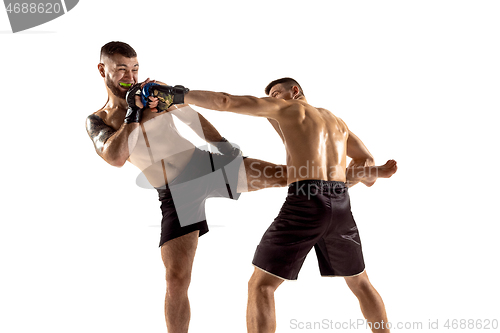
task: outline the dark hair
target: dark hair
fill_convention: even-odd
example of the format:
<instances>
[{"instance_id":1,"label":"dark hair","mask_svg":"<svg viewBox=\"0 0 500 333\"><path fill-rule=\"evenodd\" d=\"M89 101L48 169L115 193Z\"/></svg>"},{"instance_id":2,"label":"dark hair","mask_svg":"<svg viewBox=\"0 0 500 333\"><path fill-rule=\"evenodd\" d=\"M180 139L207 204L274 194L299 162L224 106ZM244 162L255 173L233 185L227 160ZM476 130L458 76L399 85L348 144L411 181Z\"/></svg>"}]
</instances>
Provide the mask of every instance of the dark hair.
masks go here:
<instances>
[{"instance_id":1,"label":"dark hair","mask_svg":"<svg viewBox=\"0 0 500 333\"><path fill-rule=\"evenodd\" d=\"M269 93L272 88L273 87L278 84L287 84L286 88L289 89L293 86L297 86L299 89L299 93L303 96L305 96L302 89L300 85L297 81L292 78L286 77L287 78L283 78L275 80L268 84L265 90L266 95L269 95Z\"/></svg>"},{"instance_id":2,"label":"dark hair","mask_svg":"<svg viewBox=\"0 0 500 333\"><path fill-rule=\"evenodd\" d=\"M119 54L126 57L131 58L137 57L137 55L135 51L131 46L126 43L117 41L113 41L106 44L101 48L101 52L100 55L101 59L105 56L111 56L115 54Z\"/></svg>"}]
</instances>

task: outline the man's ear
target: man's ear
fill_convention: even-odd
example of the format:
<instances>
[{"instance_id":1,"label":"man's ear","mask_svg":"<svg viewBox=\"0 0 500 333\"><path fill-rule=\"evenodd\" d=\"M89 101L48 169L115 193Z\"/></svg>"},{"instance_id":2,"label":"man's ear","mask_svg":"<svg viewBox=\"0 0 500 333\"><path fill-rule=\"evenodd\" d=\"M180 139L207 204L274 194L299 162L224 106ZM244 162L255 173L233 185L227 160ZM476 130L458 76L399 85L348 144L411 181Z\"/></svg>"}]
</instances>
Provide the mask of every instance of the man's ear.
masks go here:
<instances>
[{"instance_id":1,"label":"man's ear","mask_svg":"<svg viewBox=\"0 0 500 333\"><path fill-rule=\"evenodd\" d=\"M98 65L98 69L101 76L102 77L104 78L105 76L104 64L103 63L99 63Z\"/></svg>"},{"instance_id":2,"label":"man's ear","mask_svg":"<svg viewBox=\"0 0 500 333\"><path fill-rule=\"evenodd\" d=\"M299 90L298 86L292 86L292 93L293 99L297 99L300 95L300 88Z\"/></svg>"}]
</instances>

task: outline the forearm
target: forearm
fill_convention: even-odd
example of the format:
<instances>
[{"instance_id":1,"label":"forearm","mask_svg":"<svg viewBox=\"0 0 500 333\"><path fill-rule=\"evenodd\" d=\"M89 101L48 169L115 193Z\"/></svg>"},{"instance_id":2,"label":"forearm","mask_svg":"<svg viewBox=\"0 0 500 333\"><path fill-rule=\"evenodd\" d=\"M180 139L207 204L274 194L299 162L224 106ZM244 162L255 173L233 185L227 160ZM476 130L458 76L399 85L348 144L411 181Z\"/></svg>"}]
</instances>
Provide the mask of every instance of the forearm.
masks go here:
<instances>
[{"instance_id":1,"label":"forearm","mask_svg":"<svg viewBox=\"0 0 500 333\"><path fill-rule=\"evenodd\" d=\"M376 164L372 155L368 153L367 155L358 157L356 158L352 158L352 159L348 167L348 168L353 167L366 167L373 166Z\"/></svg>"},{"instance_id":2,"label":"forearm","mask_svg":"<svg viewBox=\"0 0 500 333\"><path fill-rule=\"evenodd\" d=\"M196 90L192 90L187 93L184 97L184 101L186 104L190 104L194 105L208 109L220 111L227 111L228 106L229 102L228 94L218 92L204 91Z\"/></svg>"},{"instance_id":3,"label":"forearm","mask_svg":"<svg viewBox=\"0 0 500 333\"><path fill-rule=\"evenodd\" d=\"M239 114L270 118L276 119L280 114L286 103L286 101L273 98L259 98L252 96L237 96L219 92L203 91L194 90L186 93L184 97L184 103L190 104L212 110L221 111L227 111Z\"/></svg>"},{"instance_id":4,"label":"forearm","mask_svg":"<svg viewBox=\"0 0 500 333\"><path fill-rule=\"evenodd\" d=\"M376 174L372 172L372 167L366 166L367 167L361 166L349 166L346 170L346 181L350 188L351 187L360 182L365 184L369 182L375 182L376 178Z\"/></svg>"},{"instance_id":5,"label":"forearm","mask_svg":"<svg viewBox=\"0 0 500 333\"><path fill-rule=\"evenodd\" d=\"M356 135L349 131L349 134L347 142L347 154L352 160L349 165L349 167L360 166L373 166L375 162L373 157L365 145Z\"/></svg>"},{"instance_id":6,"label":"forearm","mask_svg":"<svg viewBox=\"0 0 500 333\"><path fill-rule=\"evenodd\" d=\"M375 164L373 157L369 153L364 157L361 156L356 159L352 159L346 170L346 180L350 188L360 182L368 186L372 186L376 179L370 178L368 179L367 175L371 173L369 173L370 168L374 166Z\"/></svg>"},{"instance_id":7,"label":"forearm","mask_svg":"<svg viewBox=\"0 0 500 333\"><path fill-rule=\"evenodd\" d=\"M390 178L397 170L397 162L394 160L388 160L384 165L380 166L371 166L359 167L361 166L348 167L346 171L346 177L347 183L349 187L354 186L356 183L361 182L367 186L371 186L375 183L378 178Z\"/></svg>"},{"instance_id":8,"label":"forearm","mask_svg":"<svg viewBox=\"0 0 500 333\"><path fill-rule=\"evenodd\" d=\"M105 141L100 150L100 156L108 163L113 166L119 167L123 166L130 155L132 147L136 144L139 132L136 130L140 127L139 123L132 123L130 124L123 124L120 129Z\"/></svg>"}]
</instances>

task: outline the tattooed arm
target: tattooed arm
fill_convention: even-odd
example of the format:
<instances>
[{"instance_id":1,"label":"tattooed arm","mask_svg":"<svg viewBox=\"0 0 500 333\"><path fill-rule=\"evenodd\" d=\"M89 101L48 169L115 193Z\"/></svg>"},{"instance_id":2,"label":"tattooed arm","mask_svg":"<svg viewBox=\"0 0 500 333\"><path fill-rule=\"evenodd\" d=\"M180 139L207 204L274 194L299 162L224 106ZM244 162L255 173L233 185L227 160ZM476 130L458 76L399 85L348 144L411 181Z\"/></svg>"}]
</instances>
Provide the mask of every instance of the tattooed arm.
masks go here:
<instances>
[{"instance_id":1,"label":"tattooed arm","mask_svg":"<svg viewBox=\"0 0 500 333\"><path fill-rule=\"evenodd\" d=\"M131 133L140 125L138 123L128 124L124 124L116 131L111 127L105 124L102 118L94 114L87 117L86 126L87 131L94 144L95 149L98 155L102 157L106 162L113 166L119 167L123 166L130 155L129 148L129 138L135 140L138 138L130 137Z\"/></svg>"}]
</instances>

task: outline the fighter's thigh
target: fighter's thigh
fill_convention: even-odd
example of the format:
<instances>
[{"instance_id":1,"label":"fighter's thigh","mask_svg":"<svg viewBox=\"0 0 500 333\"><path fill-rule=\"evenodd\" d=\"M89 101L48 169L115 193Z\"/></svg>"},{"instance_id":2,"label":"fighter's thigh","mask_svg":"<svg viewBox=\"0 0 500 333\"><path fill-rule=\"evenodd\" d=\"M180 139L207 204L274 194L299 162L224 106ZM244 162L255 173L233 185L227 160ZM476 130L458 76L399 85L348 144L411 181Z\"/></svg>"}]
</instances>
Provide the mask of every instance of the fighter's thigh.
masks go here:
<instances>
[{"instance_id":1,"label":"fighter's thigh","mask_svg":"<svg viewBox=\"0 0 500 333\"><path fill-rule=\"evenodd\" d=\"M164 243L161 247L161 253L162 259L168 274L171 272L186 273L191 271L198 243L199 231L197 230L188 234L175 238Z\"/></svg>"},{"instance_id":2,"label":"fighter's thigh","mask_svg":"<svg viewBox=\"0 0 500 333\"><path fill-rule=\"evenodd\" d=\"M278 187L287 185L287 170L285 165L276 164L261 160L250 158L246 158L244 161L244 167L245 176L248 186L248 191L253 191L269 187Z\"/></svg>"}]
</instances>

